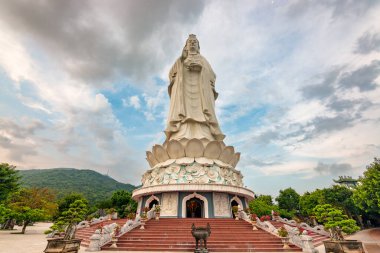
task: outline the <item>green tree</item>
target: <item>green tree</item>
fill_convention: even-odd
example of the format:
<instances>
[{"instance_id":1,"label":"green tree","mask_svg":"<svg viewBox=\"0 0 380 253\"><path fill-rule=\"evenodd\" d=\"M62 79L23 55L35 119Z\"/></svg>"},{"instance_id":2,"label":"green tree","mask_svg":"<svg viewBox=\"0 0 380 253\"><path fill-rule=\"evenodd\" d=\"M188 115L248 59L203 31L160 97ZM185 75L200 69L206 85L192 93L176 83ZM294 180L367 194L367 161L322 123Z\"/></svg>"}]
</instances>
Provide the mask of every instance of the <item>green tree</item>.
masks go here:
<instances>
[{"instance_id":1,"label":"green tree","mask_svg":"<svg viewBox=\"0 0 380 253\"><path fill-rule=\"evenodd\" d=\"M309 192L305 192L300 198L299 202L301 215L306 216L312 216L314 207L318 205L323 203L323 197L322 190L318 189L310 193Z\"/></svg>"},{"instance_id":2,"label":"green tree","mask_svg":"<svg viewBox=\"0 0 380 253\"><path fill-rule=\"evenodd\" d=\"M355 204L363 211L369 214L372 214L377 216L380 215L380 159L375 158L373 163L367 167L365 173L364 171L364 176L359 178L359 183L353 195L353 199Z\"/></svg>"},{"instance_id":3,"label":"green tree","mask_svg":"<svg viewBox=\"0 0 380 253\"><path fill-rule=\"evenodd\" d=\"M259 200L264 202L268 205L269 205L273 206L274 204L272 198L272 196L270 195L259 195L254 199L259 199Z\"/></svg>"},{"instance_id":4,"label":"green tree","mask_svg":"<svg viewBox=\"0 0 380 253\"><path fill-rule=\"evenodd\" d=\"M121 217L125 217L125 215L131 212L136 212L137 207L137 203L132 199L132 197L131 193L125 190L119 190L114 192L111 198L111 202L113 207L114 207Z\"/></svg>"},{"instance_id":5,"label":"green tree","mask_svg":"<svg viewBox=\"0 0 380 253\"><path fill-rule=\"evenodd\" d=\"M19 187L19 183L20 177L15 169L17 167L6 163L0 163L0 203L5 202L7 198L8 198L10 194L17 191Z\"/></svg>"},{"instance_id":6,"label":"green tree","mask_svg":"<svg viewBox=\"0 0 380 253\"><path fill-rule=\"evenodd\" d=\"M96 207L100 209L107 209L112 208L112 203L111 199L106 199L104 200L99 201L96 203Z\"/></svg>"},{"instance_id":7,"label":"green tree","mask_svg":"<svg viewBox=\"0 0 380 253\"><path fill-rule=\"evenodd\" d=\"M33 222L49 219L55 213L57 209L57 204L53 201L55 200L55 196L51 191L46 188L34 188L28 189L24 188L18 192L13 195L9 206L15 214L16 219L23 222L22 234L24 234L26 229L27 225Z\"/></svg>"},{"instance_id":8,"label":"green tree","mask_svg":"<svg viewBox=\"0 0 380 253\"><path fill-rule=\"evenodd\" d=\"M360 229L356 224L355 220L351 219L349 219L347 215L343 214L343 212L329 204L325 204L323 205L317 205L314 209L314 213L318 222L322 223L327 229L335 229L339 227L347 234L351 234L359 230Z\"/></svg>"},{"instance_id":9,"label":"green tree","mask_svg":"<svg viewBox=\"0 0 380 253\"><path fill-rule=\"evenodd\" d=\"M74 192L73 192L66 195L61 199L58 202L58 211L55 217L56 218L62 216L63 212L67 211L70 207L70 205L76 201L77 200L82 200L83 203L87 206L88 206L88 201L82 194Z\"/></svg>"},{"instance_id":10,"label":"green tree","mask_svg":"<svg viewBox=\"0 0 380 253\"><path fill-rule=\"evenodd\" d=\"M299 202L300 196L295 190L291 188L286 188L288 189L280 190L279 196L276 199L277 202L280 209L283 209L287 211L291 211L298 210L299 208Z\"/></svg>"},{"instance_id":11,"label":"green tree","mask_svg":"<svg viewBox=\"0 0 380 253\"><path fill-rule=\"evenodd\" d=\"M350 217L354 215L359 213L358 210L355 205L352 197L353 195L353 190L352 190L347 187L338 185L334 185L333 187L327 188L322 190L323 196L323 202L327 204L331 204L332 206L337 207L341 209Z\"/></svg>"},{"instance_id":12,"label":"green tree","mask_svg":"<svg viewBox=\"0 0 380 253\"><path fill-rule=\"evenodd\" d=\"M65 239L72 239L72 238L75 233L75 225L80 222L84 220L88 212L88 208L87 201L84 199L78 199L71 203L70 205L68 209L68 210L62 212L61 216L60 216L51 228L52 229L58 231L64 231L66 228L66 232Z\"/></svg>"},{"instance_id":13,"label":"green tree","mask_svg":"<svg viewBox=\"0 0 380 253\"><path fill-rule=\"evenodd\" d=\"M255 214L259 217L265 215L270 215L272 210L277 211L278 211L278 207L273 205L272 202L272 197L269 195L258 195L254 200L249 203L250 211Z\"/></svg>"},{"instance_id":14,"label":"green tree","mask_svg":"<svg viewBox=\"0 0 380 253\"><path fill-rule=\"evenodd\" d=\"M6 206L7 205L1 204L0 205L0 224L3 224L13 217L14 215L11 209Z\"/></svg>"}]
</instances>

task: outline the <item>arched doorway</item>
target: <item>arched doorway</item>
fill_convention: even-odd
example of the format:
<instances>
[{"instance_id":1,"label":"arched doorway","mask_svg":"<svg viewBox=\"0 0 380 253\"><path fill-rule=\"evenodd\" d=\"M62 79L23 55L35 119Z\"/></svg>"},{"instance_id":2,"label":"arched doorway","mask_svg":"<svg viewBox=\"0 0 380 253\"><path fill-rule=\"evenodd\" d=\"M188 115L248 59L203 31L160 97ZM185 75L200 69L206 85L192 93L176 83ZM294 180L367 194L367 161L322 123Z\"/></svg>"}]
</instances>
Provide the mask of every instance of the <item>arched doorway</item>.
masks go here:
<instances>
[{"instance_id":1,"label":"arched doorway","mask_svg":"<svg viewBox=\"0 0 380 253\"><path fill-rule=\"evenodd\" d=\"M192 198L186 201L186 218L203 218L204 216L204 203L202 200L195 197Z\"/></svg>"},{"instance_id":2,"label":"arched doorway","mask_svg":"<svg viewBox=\"0 0 380 253\"><path fill-rule=\"evenodd\" d=\"M231 203L231 209L232 217L235 218L236 218L234 212L233 214L232 207L234 206L238 206L239 205L236 200L232 200Z\"/></svg>"},{"instance_id":3,"label":"arched doorway","mask_svg":"<svg viewBox=\"0 0 380 253\"><path fill-rule=\"evenodd\" d=\"M207 198L202 195L195 192L191 194L189 194L183 198L182 203L182 213L181 217L184 218L188 217L187 216L187 201L188 201L193 198L200 199L198 200L202 201L202 218L209 218L208 203L208 202Z\"/></svg>"},{"instance_id":4,"label":"arched doorway","mask_svg":"<svg viewBox=\"0 0 380 253\"><path fill-rule=\"evenodd\" d=\"M149 210L155 205L159 205L159 202L155 199L153 200L149 203Z\"/></svg>"},{"instance_id":5,"label":"arched doorway","mask_svg":"<svg viewBox=\"0 0 380 253\"><path fill-rule=\"evenodd\" d=\"M153 206L154 205L159 205L160 203L159 198L154 195L151 195L146 201L145 203L145 207L148 207L150 210Z\"/></svg>"}]
</instances>

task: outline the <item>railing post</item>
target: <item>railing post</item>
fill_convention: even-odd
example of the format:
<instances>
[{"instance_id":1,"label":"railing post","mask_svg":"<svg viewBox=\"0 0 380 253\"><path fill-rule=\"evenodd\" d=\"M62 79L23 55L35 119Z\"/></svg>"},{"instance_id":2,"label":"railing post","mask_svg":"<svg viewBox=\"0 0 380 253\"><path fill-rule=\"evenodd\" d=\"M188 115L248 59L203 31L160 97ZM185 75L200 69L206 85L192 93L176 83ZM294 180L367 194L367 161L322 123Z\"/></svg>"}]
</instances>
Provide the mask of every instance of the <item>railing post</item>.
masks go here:
<instances>
[{"instance_id":1,"label":"railing post","mask_svg":"<svg viewBox=\"0 0 380 253\"><path fill-rule=\"evenodd\" d=\"M101 233L99 229L97 229L94 234L90 237L90 242L89 247L85 250L92 252L99 251L101 250L100 246L101 247L100 243L101 237Z\"/></svg>"},{"instance_id":2,"label":"railing post","mask_svg":"<svg viewBox=\"0 0 380 253\"><path fill-rule=\"evenodd\" d=\"M302 251L308 253L317 253L319 252L314 246L312 237L311 237L307 235L301 235L302 245Z\"/></svg>"}]
</instances>

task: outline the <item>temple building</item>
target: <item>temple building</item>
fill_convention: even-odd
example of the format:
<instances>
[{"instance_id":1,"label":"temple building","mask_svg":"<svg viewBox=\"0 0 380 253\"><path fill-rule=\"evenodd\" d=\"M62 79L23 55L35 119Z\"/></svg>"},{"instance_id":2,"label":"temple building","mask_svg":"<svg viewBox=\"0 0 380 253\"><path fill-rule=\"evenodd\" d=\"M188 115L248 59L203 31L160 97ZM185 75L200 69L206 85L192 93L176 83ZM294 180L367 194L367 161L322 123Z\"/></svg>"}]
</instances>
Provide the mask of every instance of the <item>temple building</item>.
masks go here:
<instances>
[{"instance_id":1,"label":"temple building","mask_svg":"<svg viewBox=\"0 0 380 253\"><path fill-rule=\"evenodd\" d=\"M225 136L222 132L215 114L215 101L218 96L215 87L216 76L207 60L201 55L199 43L195 35L189 35L181 55L174 64L169 73L169 80L168 91L170 99L170 107L165 131L166 139L164 143L154 145L151 150L146 152L146 158L150 167L142 176L142 186L133 191L133 197L138 203L137 213L141 213L144 208L159 204L161 208L161 217L184 218L227 218L233 216L231 206L238 206L243 209L248 207L248 202L254 198L254 193L243 186L243 176L236 166L240 158L240 153L235 151L234 146L227 146L223 141Z\"/></svg>"}]
</instances>

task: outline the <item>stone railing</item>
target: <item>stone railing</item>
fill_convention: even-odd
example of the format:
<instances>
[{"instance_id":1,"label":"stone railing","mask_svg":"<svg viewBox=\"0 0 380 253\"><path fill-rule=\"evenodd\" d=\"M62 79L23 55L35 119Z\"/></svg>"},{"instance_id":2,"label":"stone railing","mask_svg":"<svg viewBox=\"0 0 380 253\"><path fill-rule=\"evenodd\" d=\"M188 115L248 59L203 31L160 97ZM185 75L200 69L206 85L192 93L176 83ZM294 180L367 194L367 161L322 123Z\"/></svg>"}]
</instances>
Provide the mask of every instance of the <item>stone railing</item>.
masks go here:
<instances>
[{"instance_id":1,"label":"stone railing","mask_svg":"<svg viewBox=\"0 0 380 253\"><path fill-rule=\"evenodd\" d=\"M89 246L86 250L86 251L90 251L92 252L101 250L101 247L110 242L111 242L112 238L115 237L117 238L121 236L135 228L141 225L140 218L141 217L136 217L135 220L129 220L121 227L119 235L115 235L115 231L118 225L115 223L110 224L105 226L101 229L97 229L94 234L90 237L90 242Z\"/></svg>"},{"instance_id":2,"label":"stone railing","mask_svg":"<svg viewBox=\"0 0 380 253\"><path fill-rule=\"evenodd\" d=\"M156 214L155 209L155 205L152 209L147 212L147 218L148 220L156 218L155 217L155 212Z\"/></svg>"},{"instance_id":3,"label":"stone railing","mask_svg":"<svg viewBox=\"0 0 380 253\"><path fill-rule=\"evenodd\" d=\"M79 224L78 222L77 229L83 228L87 228L90 227L90 221L81 221Z\"/></svg>"},{"instance_id":4,"label":"stone railing","mask_svg":"<svg viewBox=\"0 0 380 253\"><path fill-rule=\"evenodd\" d=\"M288 233L289 237L289 241L293 244L301 248L303 252L310 253L318 253L314 246L312 237L305 234L299 234L299 229L296 227L292 227L285 224L284 226ZM256 221L256 226L265 231L274 235L277 237L282 238L278 234L278 229L274 227L270 221L261 221L257 216ZM251 222L249 217L245 211L239 209L238 216L239 218L248 222ZM279 218L286 221L283 223L289 223L294 226L297 226L297 224L294 220L290 221L281 218ZM306 226L302 223L302 229Z\"/></svg>"},{"instance_id":5,"label":"stone railing","mask_svg":"<svg viewBox=\"0 0 380 253\"><path fill-rule=\"evenodd\" d=\"M310 253L317 253L319 252L315 247L313 243L313 238L305 234L308 232L304 231L301 235L298 228L296 227L290 226L285 224L284 227L287 230L289 238L289 241L293 244L301 248L303 252Z\"/></svg>"},{"instance_id":6,"label":"stone railing","mask_svg":"<svg viewBox=\"0 0 380 253\"><path fill-rule=\"evenodd\" d=\"M276 220L289 225L296 226L299 224L294 220L288 220L287 218L283 218L279 216L277 216Z\"/></svg>"},{"instance_id":7,"label":"stone railing","mask_svg":"<svg viewBox=\"0 0 380 253\"><path fill-rule=\"evenodd\" d=\"M301 238L299 234L299 232L298 228L290 226L285 224L284 227L287 230L289 238L290 238L290 242L296 245L297 246L302 248L303 244Z\"/></svg>"},{"instance_id":8,"label":"stone railing","mask_svg":"<svg viewBox=\"0 0 380 253\"><path fill-rule=\"evenodd\" d=\"M259 218L256 218L256 223L257 227L258 227L268 232L277 236L277 230L270 222L266 221L262 222ZM250 223L251 223L251 220L247 213L243 210L239 210L238 213L238 218L246 221Z\"/></svg>"},{"instance_id":9,"label":"stone railing","mask_svg":"<svg viewBox=\"0 0 380 253\"><path fill-rule=\"evenodd\" d=\"M277 230L269 221L261 221L257 216L256 221L256 226L274 235L278 237Z\"/></svg>"},{"instance_id":10,"label":"stone railing","mask_svg":"<svg viewBox=\"0 0 380 253\"><path fill-rule=\"evenodd\" d=\"M278 217L277 220L283 223L293 226L300 227L306 230L311 231L318 234L326 236L330 236L330 233L326 231L325 230L323 226L324 225L318 225L314 227L312 227L307 224L303 222L299 224L294 220L289 220L286 218L284 218Z\"/></svg>"},{"instance_id":11,"label":"stone railing","mask_svg":"<svg viewBox=\"0 0 380 253\"><path fill-rule=\"evenodd\" d=\"M107 214L106 216L98 217L100 218L95 218L90 221L81 221L77 226L78 230L80 228L86 228L91 226L92 225L98 224L105 221L109 220L109 216Z\"/></svg>"},{"instance_id":12,"label":"stone railing","mask_svg":"<svg viewBox=\"0 0 380 253\"><path fill-rule=\"evenodd\" d=\"M250 223L251 221L247 213L243 210L239 210L238 213L238 218L246 221Z\"/></svg>"},{"instance_id":13,"label":"stone railing","mask_svg":"<svg viewBox=\"0 0 380 253\"><path fill-rule=\"evenodd\" d=\"M94 233L90 238L90 242L89 247L85 250L88 251L100 251L101 247L110 242L114 234L115 228L118 226L117 223L113 223L102 227L101 229L97 229Z\"/></svg>"},{"instance_id":14,"label":"stone railing","mask_svg":"<svg viewBox=\"0 0 380 253\"><path fill-rule=\"evenodd\" d=\"M141 225L140 219L138 218L134 219L136 220L128 220L121 228L120 233L115 237L119 238L120 237L126 233L139 226L140 225Z\"/></svg>"},{"instance_id":15,"label":"stone railing","mask_svg":"<svg viewBox=\"0 0 380 253\"><path fill-rule=\"evenodd\" d=\"M330 233L325 230L323 225L318 225L314 227L312 227L305 223L300 223L299 226L300 227L304 229L308 230L321 235L330 236Z\"/></svg>"}]
</instances>

